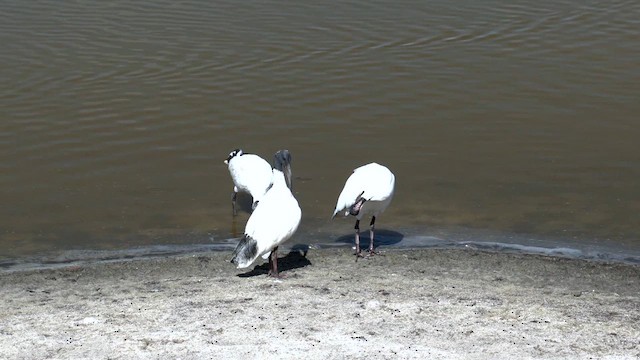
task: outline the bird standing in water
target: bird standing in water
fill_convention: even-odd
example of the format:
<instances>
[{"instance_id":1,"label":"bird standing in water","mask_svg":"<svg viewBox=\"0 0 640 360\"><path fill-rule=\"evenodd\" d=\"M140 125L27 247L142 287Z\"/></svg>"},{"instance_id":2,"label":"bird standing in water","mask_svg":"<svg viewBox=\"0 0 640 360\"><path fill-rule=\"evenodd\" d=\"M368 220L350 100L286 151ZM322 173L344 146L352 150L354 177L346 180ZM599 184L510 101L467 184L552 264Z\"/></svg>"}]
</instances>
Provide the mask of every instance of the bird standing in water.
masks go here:
<instances>
[{"instance_id":1,"label":"bird standing in water","mask_svg":"<svg viewBox=\"0 0 640 360\"><path fill-rule=\"evenodd\" d=\"M274 155L273 184L259 202L247 222L244 234L233 253L232 263L236 264L238 268L247 268L260 256L269 260L269 271L268 276L280 278L277 265L277 250L279 245L289 239L295 232L300 224L301 216L301 209L291 191L291 156L288 150L280 150Z\"/></svg>"},{"instance_id":2,"label":"bird standing in water","mask_svg":"<svg viewBox=\"0 0 640 360\"><path fill-rule=\"evenodd\" d=\"M237 215L236 205L237 193L241 191L252 195L252 208L253 210L272 184L272 177L273 177L271 165L265 160L259 156L254 154L244 153L242 149L236 149L230 153L228 158L224 162L228 167L234 186L232 197L232 206L233 216Z\"/></svg>"},{"instance_id":3,"label":"bird standing in water","mask_svg":"<svg viewBox=\"0 0 640 360\"><path fill-rule=\"evenodd\" d=\"M356 217L355 230L355 235L356 257L362 257L360 246L360 229L359 224L361 219L366 215L372 215L370 226L370 242L368 251L370 255L375 254L374 249L374 236L376 216L384 212L390 203L394 194L395 180L395 176L387 167L374 163L370 163L354 170L352 174L347 180L342 191L339 196L332 218L336 216L340 211L345 210L344 216L352 215Z\"/></svg>"}]
</instances>

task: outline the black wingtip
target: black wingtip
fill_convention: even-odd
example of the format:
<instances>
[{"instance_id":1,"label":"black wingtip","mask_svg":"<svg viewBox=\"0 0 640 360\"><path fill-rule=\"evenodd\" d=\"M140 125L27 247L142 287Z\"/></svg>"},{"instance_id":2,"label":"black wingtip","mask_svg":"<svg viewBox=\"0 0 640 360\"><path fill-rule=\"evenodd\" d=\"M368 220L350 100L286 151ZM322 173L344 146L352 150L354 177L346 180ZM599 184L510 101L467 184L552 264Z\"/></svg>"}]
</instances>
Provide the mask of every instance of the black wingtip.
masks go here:
<instances>
[{"instance_id":1,"label":"black wingtip","mask_svg":"<svg viewBox=\"0 0 640 360\"><path fill-rule=\"evenodd\" d=\"M243 262L249 261L255 257L258 250L257 245L257 241L251 237L246 234L240 241L236 247L233 253L233 257L231 262L235 264L239 264Z\"/></svg>"}]
</instances>

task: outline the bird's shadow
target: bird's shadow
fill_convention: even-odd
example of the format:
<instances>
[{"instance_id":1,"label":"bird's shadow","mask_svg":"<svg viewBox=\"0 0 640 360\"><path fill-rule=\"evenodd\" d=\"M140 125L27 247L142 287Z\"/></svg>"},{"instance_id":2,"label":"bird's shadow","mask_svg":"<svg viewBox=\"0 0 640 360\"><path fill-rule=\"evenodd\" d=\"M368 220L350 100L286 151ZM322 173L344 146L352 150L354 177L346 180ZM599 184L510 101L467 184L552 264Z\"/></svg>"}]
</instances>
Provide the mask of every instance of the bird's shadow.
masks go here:
<instances>
[{"instance_id":1,"label":"bird's shadow","mask_svg":"<svg viewBox=\"0 0 640 360\"><path fill-rule=\"evenodd\" d=\"M293 246L290 252L283 257L278 257L278 261L277 263L279 272L283 272L308 266L312 264L306 256L309 246L300 244ZM269 268L268 262L254 267L251 271L236 275L239 277L250 277L268 274Z\"/></svg>"},{"instance_id":2,"label":"bird's shadow","mask_svg":"<svg viewBox=\"0 0 640 360\"><path fill-rule=\"evenodd\" d=\"M405 235L397 231L381 229L380 230L376 229L374 236L374 245L376 248L380 246L388 246L397 244L401 242ZM370 241L370 234L368 229L361 229L360 234L360 244L362 248L366 248ZM337 243L354 244L354 233L338 237L335 241Z\"/></svg>"}]
</instances>

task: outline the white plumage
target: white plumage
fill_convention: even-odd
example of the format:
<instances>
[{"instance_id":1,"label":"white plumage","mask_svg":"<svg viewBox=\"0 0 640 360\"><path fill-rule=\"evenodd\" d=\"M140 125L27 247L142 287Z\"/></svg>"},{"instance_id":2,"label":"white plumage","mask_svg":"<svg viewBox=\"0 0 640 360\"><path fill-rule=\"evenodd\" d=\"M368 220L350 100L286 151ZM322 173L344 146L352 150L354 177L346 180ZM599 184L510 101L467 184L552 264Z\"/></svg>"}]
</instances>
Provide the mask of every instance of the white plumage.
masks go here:
<instances>
[{"instance_id":1,"label":"white plumage","mask_svg":"<svg viewBox=\"0 0 640 360\"><path fill-rule=\"evenodd\" d=\"M290 162L290 156L288 150L281 150L275 154L275 167L272 172L273 176L273 185L262 198L251 215L246 225L244 235L234 252L232 262L236 264L239 269L249 267L260 255L265 259L269 258L270 269L269 276L279 277L277 266L277 249L279 245L289 239L296 231L301 221L301 210L297 201L290 190L291 179Z\"/></svg>"},{"instance_id":2,"label":"white plumage","mask_svg":"<svg viewBox=\"0 0 640 360\"><path fill-rule=\"evenodd\" d=\"M390 203L394 195L395 177L393 173L386 167L376 163L370 163L354 170L352 174L347 180L343 189L338 198L333 217L343 210L345 210L344 216L352 215L356 217L355 231L356 255L361 256L359 241L359 222L366 215L372 215L372 219L370 225L370 241L369 252L373 254L374 227L376 216L384 212Z\"/></svg>"},{"instance_id":3,"label":"white plumage","mask_svg":"<svg viewBox=\"0 0 640 360\"><path fill-rule=\"evenodd\" d=\"M271 165L265 160L258 155L245 153L240 149L236 149L230 153L228 158L224 161L227 166L234 184L232 199L233 213L236 216L236 200L238 191L250 194L254 200L252 206L253 210L265 194L271 185L273 176Z\"/></svg>"}]
</instances>

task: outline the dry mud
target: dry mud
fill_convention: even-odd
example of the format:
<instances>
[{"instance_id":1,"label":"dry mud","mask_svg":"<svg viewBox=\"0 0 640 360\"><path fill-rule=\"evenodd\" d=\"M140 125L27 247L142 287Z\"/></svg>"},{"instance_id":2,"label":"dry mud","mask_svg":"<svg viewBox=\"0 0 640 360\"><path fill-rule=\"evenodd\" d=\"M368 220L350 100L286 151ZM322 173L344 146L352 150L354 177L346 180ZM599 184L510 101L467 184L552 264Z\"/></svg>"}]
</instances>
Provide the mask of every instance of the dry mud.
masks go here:
<instances>
[{"instance_id":1,"label":"dry mud","mask_svg":"<svg viewBox=\"0 0 640 360\"><path fill-rule=\"evenodd\" d=\"M247 273L236 269L228 261L230 253L220 252L118 262L74 265L58 269L0 272L0 359L249 359L253 358L360 359L640 359L640 266L612 264L530 255L494 253L465 250L390 250L371 259L355 262L350 250L343 248L290 253L279 260L286 280L266 278L266 265L257 266Z\"/></svg>"}]
</instances>

